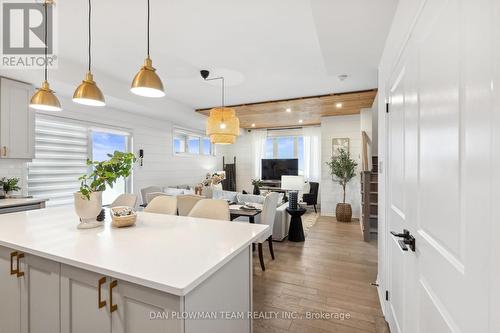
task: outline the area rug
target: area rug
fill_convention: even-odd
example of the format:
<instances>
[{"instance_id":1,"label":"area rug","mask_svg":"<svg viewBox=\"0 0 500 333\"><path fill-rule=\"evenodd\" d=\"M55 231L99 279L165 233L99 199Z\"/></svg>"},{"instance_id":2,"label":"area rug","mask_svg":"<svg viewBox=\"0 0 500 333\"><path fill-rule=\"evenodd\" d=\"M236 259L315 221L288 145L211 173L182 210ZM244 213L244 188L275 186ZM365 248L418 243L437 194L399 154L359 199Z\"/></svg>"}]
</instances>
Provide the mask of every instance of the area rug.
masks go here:
<instances>
[{"instance_id":1,"label":"area rug","mask_svg":"<svg viewBox=\"0 0 500 333\"><path fill-rule=\"evenodd\" d=\"M314 225L317 221L318 217L320 216L319 212L315 214L314 210L308 210L302 217L302 219L303 229L306 236L307 237L308 232Z\"/></svg>"}]
</instances>

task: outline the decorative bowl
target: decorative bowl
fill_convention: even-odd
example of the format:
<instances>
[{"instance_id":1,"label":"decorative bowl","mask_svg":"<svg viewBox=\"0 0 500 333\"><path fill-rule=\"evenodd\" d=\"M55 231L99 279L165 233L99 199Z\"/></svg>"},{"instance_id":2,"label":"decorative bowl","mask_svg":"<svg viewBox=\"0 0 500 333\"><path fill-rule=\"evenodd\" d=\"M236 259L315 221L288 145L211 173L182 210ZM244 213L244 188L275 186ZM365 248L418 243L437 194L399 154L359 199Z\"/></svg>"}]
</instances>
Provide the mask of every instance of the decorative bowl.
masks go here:
<instances>
[{"instance_id":1,"label":"decorative bowl","mask_svg":"<svg viewBox=\"0 0 500 333\"><path fill-rule=\"evenodd\" d=\"M137 215L135 211L131 207L125 206L118 206L110 209L112 220L112 226L119 228L124 227L128 227L134 225L137 219Z\"/></svg>"}]
</instances>

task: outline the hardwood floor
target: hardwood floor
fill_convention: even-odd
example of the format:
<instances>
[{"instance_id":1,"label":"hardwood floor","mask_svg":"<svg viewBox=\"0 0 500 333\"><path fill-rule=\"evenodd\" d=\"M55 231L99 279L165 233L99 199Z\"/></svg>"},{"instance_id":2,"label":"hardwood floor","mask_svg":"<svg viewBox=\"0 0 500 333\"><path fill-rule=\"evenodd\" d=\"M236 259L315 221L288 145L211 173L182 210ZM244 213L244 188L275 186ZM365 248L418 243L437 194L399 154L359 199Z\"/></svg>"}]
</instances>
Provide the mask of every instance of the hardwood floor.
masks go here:
<instances>
[{"instance_id":1,"label":"hardwood floor","mask_svg":"<svg viewBox=\"0 0 500 333\"><path fill-rule=\"evenodd\" d=\"M381 311L376 289L369 284L376 280L377 264L377 242L364 243L358 222L349 224L336 222L332 217L319 217L318 222L309 230L305 243L281 242L273 242L276 259L272 262L267 244L264 247L266 271L261 270L256 251L254 255L254 311L263 311L268 315L268 319L260 318L254 320L254 333L275 333L294 332L298 333L365 332L389 332ZM334 316L332 318L313 319L305 317L309 314Z\"/></svg>"}]
</instances>

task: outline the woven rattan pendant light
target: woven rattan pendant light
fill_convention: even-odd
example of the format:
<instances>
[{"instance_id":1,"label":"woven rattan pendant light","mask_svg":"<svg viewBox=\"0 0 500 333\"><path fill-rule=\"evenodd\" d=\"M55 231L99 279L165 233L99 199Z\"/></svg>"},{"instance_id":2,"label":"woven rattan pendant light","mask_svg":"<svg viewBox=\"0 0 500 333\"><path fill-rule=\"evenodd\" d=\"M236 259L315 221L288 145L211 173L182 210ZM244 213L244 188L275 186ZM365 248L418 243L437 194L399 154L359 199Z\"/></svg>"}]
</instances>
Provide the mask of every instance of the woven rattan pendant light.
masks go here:
<instances>
[{"instance_id":1,"label":"woven rattan pendant light","mask_svg":"<svg viewBox=\"0 0 500 333\"><path fill-rule=\"evenodd\" d=\"M209 74L208 70L202 70L201 73L202 78L207 81L216 80L221 80L222 86L222 100L221 107L217 107L210 110L210 115L207 121L206 133L210 138L211 142L214 144L233 144L236 142L236 138L239 134L240 129L239 124L239 120L236 116L236 113L234 109L225 107L225 102L224 89L225 91L224 77L208 78Z\"/></svg>"}]
</instances>

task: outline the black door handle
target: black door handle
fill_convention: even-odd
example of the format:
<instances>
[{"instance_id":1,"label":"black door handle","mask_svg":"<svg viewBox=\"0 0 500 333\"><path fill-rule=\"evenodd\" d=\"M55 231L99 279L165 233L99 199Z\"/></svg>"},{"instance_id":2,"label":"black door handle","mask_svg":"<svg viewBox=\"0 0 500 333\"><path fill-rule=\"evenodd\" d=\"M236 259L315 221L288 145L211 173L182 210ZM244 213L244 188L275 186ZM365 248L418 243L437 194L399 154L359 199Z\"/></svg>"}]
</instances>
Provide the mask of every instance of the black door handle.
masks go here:
<instances>
[{"instance_id":1,"label":"black door handle","mask_svg":"<svg viewBox=\"0 0 500 333\"><path fill-rule=\"evenodd\" d=\"M404 229L402 233L396 233L391 231L391 234L396 237L403 238L402 240L398 240L399 245L403 251L408 251L408 246L414 253L415 251L415 245L416 241L414 237L412 236L408 230Z\"/></svg>"}]
</instances>

